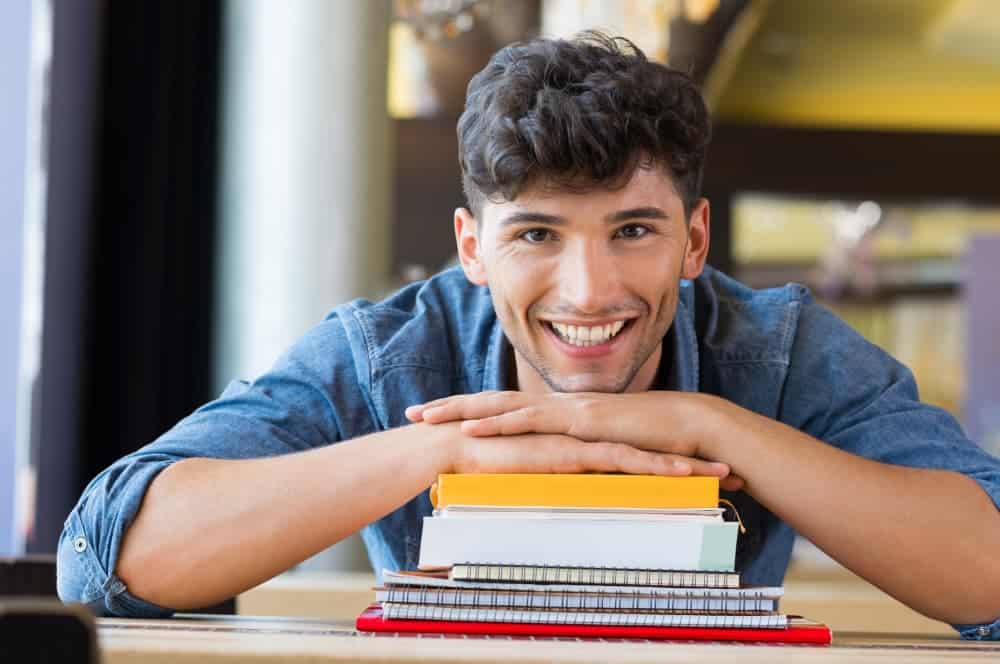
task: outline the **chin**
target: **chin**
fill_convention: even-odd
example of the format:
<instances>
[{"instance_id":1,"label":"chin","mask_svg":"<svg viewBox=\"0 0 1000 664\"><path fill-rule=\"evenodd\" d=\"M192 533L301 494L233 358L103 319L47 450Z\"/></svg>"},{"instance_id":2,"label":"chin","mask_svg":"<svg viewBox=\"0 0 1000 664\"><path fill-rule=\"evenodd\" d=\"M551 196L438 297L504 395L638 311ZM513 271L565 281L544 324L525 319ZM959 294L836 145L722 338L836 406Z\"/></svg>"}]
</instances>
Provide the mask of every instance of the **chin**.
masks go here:
<instances>
[{"instance_id":1,"label":"chin","mask_svg":"<svg viewBox=\"0 0 1000 664\"><path fill-rule=\"evenodd\" d=\"M628 385L627 381L618 380L608 377L578 376L574 377L558 376L544 376L545 381L553 391L567 393L591 392L604 393L621 393L625 391Z\"/></svg>"}]
</instances>

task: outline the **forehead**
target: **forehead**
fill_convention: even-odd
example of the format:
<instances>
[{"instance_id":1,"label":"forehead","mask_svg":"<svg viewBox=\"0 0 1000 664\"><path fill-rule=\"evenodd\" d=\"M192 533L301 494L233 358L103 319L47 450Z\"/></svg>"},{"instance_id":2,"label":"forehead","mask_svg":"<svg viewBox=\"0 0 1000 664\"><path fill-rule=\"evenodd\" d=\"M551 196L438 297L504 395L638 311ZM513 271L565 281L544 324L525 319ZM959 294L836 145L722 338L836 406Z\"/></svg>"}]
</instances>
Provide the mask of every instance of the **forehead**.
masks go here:
<instances>
[{"instance_id":1,"label":"forehead","mask_svg":"<svg viewBox=\"0 0 1000 664\"><path fill-rule=\"evenodd\" d=\"M653 207L671 208L684 205L672 178L662 167L636 167L627 180L606 186L588 187L556 183L546 180L529 183L513 200L485 201L483 209L484 216L493 216L520 210L559 214L601 210L606 211L639 207Z\"/></svg>"}]
</instances>

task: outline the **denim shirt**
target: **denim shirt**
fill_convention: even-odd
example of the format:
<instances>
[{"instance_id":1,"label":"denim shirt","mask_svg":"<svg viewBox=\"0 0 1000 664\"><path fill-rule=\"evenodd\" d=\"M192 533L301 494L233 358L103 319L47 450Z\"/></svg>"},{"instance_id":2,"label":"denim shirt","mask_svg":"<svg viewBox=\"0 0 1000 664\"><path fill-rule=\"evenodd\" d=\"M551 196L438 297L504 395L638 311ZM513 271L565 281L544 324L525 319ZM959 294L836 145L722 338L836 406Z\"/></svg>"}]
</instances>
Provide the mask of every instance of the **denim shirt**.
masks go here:
<instances>
[{"instance_id":1,"label":"denim shirt","mask_svg":"<svg viewBox=\"0 0 1000 664\"><path fill-rule=\"evenodd\" d=\"M513 388L510 372L511 348L496 317L488 289L469 283L458 268L406 287L379 304L358 300L339 306L252 384L235 380L219 399L204 405L152 443L114 463L91 482L66 520L58 550L58 593L63 600L86 603L100 615L167 616L173 612L133 596L114 572L124 531L136 516L146 489L157 474L176 461L190 457L243 458L271 456L314 448L407 424L404 408L447 395ZM817 303L801 285L755 291L708 267L695 281L683 281L674 322L666 335L657 388L712 393L766 417L776 419L836 447L884 463L955 470L977 481L996 504L1000 504L1000 462L965 437L956 421L942 410L920 402L911 372ZM792 528L741 491L726 497L735 503L748 529L737 546L737 568L747 584L781 585L795 537ZM422 521L432 510L426 491L361 532L374 569L414 569L417 563ZM965 638L1000 639L1000 620L989 625L956 625Z\"/></svg>"}]
</instances>

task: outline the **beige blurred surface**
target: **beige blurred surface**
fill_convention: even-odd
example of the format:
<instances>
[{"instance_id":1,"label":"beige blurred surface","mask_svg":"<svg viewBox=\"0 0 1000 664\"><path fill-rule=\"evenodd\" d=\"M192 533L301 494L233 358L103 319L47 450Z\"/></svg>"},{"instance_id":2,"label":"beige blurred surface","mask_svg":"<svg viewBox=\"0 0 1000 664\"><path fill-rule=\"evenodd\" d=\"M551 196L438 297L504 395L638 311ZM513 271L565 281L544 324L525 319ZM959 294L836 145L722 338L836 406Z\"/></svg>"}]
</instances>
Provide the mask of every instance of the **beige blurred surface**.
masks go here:
<instances>
[{"instance_id":1,"label":"beige blurred surface","mask_svg":"<svg viewBox=\"0 0 1000 664\"><path fill-rule=\"evenodd\" d=\"M301 619L258 619L243 617L198 616L171 620L144 621L121 619L101 619L97 624L103 664L217 663L246 662L265 664L284 662L482 662L553 663L604 662L641 663L664 662L804 662L808 663L929 662L975 662L998 661L1000 645L984 642L962 642L953 637L859 633L835 633L833 647L669 642L491 638L379 636L355 634L350 622Z\"/></svg>"},{"instance_id":2,"label":"beige blurred surface","mask_svg":"<svg viewBox=\"0 0 1000 664\"><path fill-rule=\"evenodd\" d=\"M802 616L829 624L835 632L853 631L895 634L932 634L950 636L956 634L948 625L922 616L843 568L826 562L793 564L785 583L785 595L781 602L781 611ZM351 621L374 599L373 591L374 577L364 573L292 572L280 576L240 596L237 601L238 614L248 616L279 616Z\"/></svg>"}]
</instances>

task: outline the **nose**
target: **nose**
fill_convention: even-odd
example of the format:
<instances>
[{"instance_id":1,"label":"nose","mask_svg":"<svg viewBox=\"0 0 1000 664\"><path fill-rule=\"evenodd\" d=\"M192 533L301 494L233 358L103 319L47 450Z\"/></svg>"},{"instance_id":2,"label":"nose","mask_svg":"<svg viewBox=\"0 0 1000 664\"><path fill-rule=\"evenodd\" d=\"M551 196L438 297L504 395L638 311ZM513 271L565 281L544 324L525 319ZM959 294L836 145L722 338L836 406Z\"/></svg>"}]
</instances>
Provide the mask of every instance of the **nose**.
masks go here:
<instances>
[{"instance_id":1,"label":"nose","mask_svg":"<svg viewBox=\"0 0 1000 664\"><path fill-rule=\"evenodd\" d=\"M615 302L618 273L612 255L600 242L580 241L566 248L561 256L560 275L560 288L563 301L572 306L581 314L596 315Z\"/></svg>"}]
</instances>

